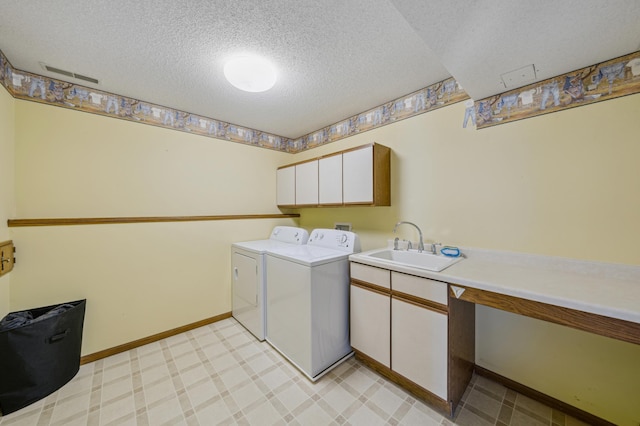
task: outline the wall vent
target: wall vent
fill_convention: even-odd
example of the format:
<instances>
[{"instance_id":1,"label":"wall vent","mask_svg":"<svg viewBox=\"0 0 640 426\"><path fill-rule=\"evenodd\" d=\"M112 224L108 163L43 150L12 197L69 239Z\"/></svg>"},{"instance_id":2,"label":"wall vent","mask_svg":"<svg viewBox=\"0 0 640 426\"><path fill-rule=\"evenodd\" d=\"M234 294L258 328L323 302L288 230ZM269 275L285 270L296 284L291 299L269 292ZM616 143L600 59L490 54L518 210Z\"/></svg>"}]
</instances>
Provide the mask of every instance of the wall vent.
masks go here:
<instances>
[{"instance_id":1,"label":"wall vent","mask_svg":"<svg viewBox=\"0 0 640 426\"><path fill-rule=\"evenodd\" d=\"M81 74L75 73L50 66L46 64L41 62L40 65L47 71L63 75L69 77L85 81L96 84L99 84L99 80L92 77L89 77Z\"/></svg>"},{"instance_id":2,"label":"wall vent","mask_svg":"<svg viewBox=\"0 0 640 426\"><path fill-rule=\"evenodd\" d=\"M511 89L521 87L536 80L536 74L535 65L531 64L513 71L508 72L501 75L501 80L503 84L506 89Z\"/></svg>"}]
</instances>

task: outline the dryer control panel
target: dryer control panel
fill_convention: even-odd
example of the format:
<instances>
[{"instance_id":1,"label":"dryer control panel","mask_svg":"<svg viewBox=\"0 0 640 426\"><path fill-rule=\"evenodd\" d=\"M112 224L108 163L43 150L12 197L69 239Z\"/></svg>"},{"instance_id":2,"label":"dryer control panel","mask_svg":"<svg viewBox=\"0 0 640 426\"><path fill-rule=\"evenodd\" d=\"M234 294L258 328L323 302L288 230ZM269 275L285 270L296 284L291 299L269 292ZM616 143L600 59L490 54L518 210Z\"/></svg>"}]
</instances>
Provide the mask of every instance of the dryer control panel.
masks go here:
<instances>
[{"instance_id":1,"label":"dryer control panel","mask_svg":"<svg viewBox=\"0 0 640 426\"><path fill-rule=\"evenodd\" d=\"M360 252L360 244L357 234L352 232L332 229L314 229L311 233L307 244L311 246L318 246L343 251L349 253L355 253Z\"/></svg>"},{"instance_id":2,"label":"dryer control panel","mask_svg":"<svg viewBox=\"0 0 640 426\"><path fill-rule=\"evenodd\" d=\"M292 244L306 244L309 237L308 233L305 229L296 227L282 226L276 226L273 230L269 239Z\"/></svg>"}]
</instances>

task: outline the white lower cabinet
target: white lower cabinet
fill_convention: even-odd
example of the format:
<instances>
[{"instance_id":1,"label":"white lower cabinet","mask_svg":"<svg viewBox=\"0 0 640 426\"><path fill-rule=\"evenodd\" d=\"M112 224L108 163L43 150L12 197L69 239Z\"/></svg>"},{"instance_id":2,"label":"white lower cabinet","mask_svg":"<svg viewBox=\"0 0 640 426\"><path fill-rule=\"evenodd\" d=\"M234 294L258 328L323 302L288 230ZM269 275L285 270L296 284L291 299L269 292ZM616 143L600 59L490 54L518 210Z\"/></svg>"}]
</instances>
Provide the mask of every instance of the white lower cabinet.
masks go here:
<instances>
[{"instance_id":1,"label":"white lower cabinet","mask_svg":"<svg viewBox=\"0 0 640 426\"><path fill-rule=\"evenodd\" d=\"M443 282L353 262L351 266L350 334L351 344L358 359L379 373L403 387L422 399L452 416L471 378L474 366L475 318L475 305L450 297L449 285Z\"/></svg>"},{"instance_id":2,"label":"white lower cabinet","mask_svg":"<svg viewBox=\"0 0 640 426\"><path fill-rule=\"evenodd\" d=\"M351 284L350 306L351 346L387 367L391 367L390 360L390 335L391 331L389 326L390 320L390 298L388 294L383 294Z\"/></svg>"},{"instance_id":3,"label":"white lower cabinet","mask_svg":"<svg viewBox=\"0 0 640 426\"><path fill-rule=\"evenodd\" d=\"M391 351L393 355L391 369L395 371L443 399L447 400L447 386L448 330L448 319L446 314L440 313L415 304L392 298L391 303Z\"/></svg>"}]
</instances>

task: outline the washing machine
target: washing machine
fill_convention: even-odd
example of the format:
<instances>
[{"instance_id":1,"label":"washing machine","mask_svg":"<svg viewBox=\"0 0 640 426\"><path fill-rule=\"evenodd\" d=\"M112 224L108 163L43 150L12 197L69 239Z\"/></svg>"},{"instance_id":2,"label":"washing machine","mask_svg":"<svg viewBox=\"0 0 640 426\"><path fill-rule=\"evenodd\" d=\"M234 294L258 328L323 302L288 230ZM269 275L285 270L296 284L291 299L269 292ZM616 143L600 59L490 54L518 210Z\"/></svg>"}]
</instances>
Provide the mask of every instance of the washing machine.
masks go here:
<instances>
[{"instance_id":1,"label":"washing machine","mask_svg":"<svg viewBox=\"0 0 640 426\"><path fill-rule=\"evenodd\" d=\"M330 229L314 229L306 245L275 248L266 252L267 288L267 327L266 340L271 345L311 380L315 381L352 355L349 336L349 255L360 251L359 239L355 233Z\"/></svg>"},{"instance_id":2,"label":"washing machine","mask_svg":"<svg viewBox=\"0 0 640 426\"><path fill-rule=\"evenodd\" d=\"M306 244L309 236L308 232L302 228L283 226L277 226L272 230L269 239L233 243L231 256L232 262L232 316L261 341L265 339L266 326L265 293L265 265L264 256L267 251L274 248Z\"/></svg>"}]
</instances>

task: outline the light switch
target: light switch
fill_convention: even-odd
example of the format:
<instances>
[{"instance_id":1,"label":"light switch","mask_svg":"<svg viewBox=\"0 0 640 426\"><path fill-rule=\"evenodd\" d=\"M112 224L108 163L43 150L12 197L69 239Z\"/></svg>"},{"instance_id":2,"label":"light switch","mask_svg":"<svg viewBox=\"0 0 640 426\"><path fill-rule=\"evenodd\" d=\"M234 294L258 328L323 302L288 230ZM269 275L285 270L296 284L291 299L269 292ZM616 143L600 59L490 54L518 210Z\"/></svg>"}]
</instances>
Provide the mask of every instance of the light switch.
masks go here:
<instances>
[{"instance_id":1,"label":"light switch","mask_svg":"<svg viewBox=\"0 0 640 426\"><path fill-rule=\"evenodd\" d=\"M15 252L15 248L12 241L7 241L0 244L0 276L4 275L12 270L15 263L15 258L14 254Z\"/></svg>"}]
</instances>

